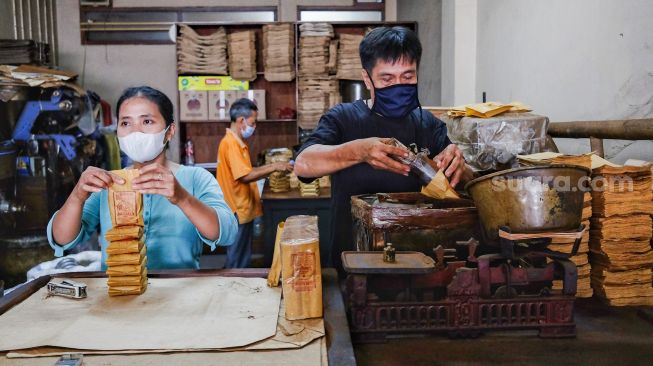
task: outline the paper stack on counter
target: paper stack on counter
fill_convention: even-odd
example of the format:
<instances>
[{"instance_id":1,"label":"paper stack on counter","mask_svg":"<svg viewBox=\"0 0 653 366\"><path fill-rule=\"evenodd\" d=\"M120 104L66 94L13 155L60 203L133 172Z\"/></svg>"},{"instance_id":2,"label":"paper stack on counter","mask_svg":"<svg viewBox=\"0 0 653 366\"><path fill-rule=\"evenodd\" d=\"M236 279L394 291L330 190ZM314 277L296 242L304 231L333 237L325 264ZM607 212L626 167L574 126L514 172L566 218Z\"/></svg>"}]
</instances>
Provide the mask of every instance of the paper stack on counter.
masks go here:
<instances>
[{"instance_id":1,"label":"paper stack on counter","mask_svg":"<svg viewBox=\"0 0 653 366\"><path fill-rule=\"evenodd\" d=\"M290 176L287 172L274 171L269 178L269 184L272 191L277 193L284 192L288 192L290 189ZM287 148L275 148L267 151L265 155L265 163L266 165L279 162L288 163L292 159L293 155L292 151Z\"/></svg>"},{"instance_id":2,"label":"paper stack on counter","mask_svg":"<svg viewBox=\"0 0 653 366\"><path fill-rule=\"evenodd\" d=\"M307 183L299 182L299 187L300 193L302 197L318 197L320 193L320 190L319 179L316 179L309 183Z\"/></svg>"},{"instance_id":3,"label":"paper stack on counter","mask_svg":"<svg viewBox=\"0 0 653 366\"><path fill-rule=\"evenodd\" d=\"M111 171L125 180L125 184L121 185L114 182L108 190L110 214L113 226L105 235L108 245L106 250L107 256L106 260L109 292L109 296L131 295L142 294L147 288L147 265L146 247L143 236L143 202L142 195L132 189L132 182L139 174L137 169L127 169Z\"/></svg>"}]
</instances>

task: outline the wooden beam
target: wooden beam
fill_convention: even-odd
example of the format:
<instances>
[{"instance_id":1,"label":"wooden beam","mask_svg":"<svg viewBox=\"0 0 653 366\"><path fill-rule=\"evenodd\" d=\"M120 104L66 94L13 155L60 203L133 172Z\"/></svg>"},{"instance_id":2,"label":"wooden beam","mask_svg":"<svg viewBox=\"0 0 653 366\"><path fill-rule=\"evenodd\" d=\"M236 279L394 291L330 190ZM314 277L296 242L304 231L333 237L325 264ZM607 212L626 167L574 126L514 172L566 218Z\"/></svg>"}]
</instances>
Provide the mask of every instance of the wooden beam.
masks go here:
<instances>
[{"instance_id":1,"label":"wooden beam","mask_svg":"<svg viewBox=\"0 0 653 366\"><path fill-rule=\"evenodd\" d=\"M653 140L653 118L647 118L643 119L610 120L606 121L583 121L561 122L553 122L548 125L548 134L553 137L566 138L587 138L592 137L600 139L646 140Z\"/></svg>"},{"instance_id":2,"label":"wooden beam","mask_svg":"<svg viewBox=\"0 0 653 366\"><path fill-rule=\"evenodd\" d=\"M596 138L594 137L590 137L590 150L599 156L603 158L604 156L604 150L603 139Z\"/></svg>"}]
</instances>

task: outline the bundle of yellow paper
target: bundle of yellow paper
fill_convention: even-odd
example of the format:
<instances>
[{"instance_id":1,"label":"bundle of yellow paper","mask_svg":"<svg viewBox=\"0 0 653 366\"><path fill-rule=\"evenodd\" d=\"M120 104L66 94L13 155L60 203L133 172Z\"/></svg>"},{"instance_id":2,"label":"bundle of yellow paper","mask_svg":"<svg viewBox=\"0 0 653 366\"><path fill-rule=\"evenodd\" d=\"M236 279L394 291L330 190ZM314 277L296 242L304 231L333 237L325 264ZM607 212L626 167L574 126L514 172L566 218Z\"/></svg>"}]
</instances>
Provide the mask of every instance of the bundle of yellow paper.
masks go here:
<instances>
[{"instance_id":1,"label":"bundle of yellow paper","mask_svg":"<svg viewBox=\"0 0 653 366\"><path fill-rule=\"evenodd\" d=\"M447 113L451 117L469 117L488 118L507 112L512 112L517 113L524 112L528 112L532 110L530 107L520 102L513 102L506 104L495 102L487 102L481 103L464 105L451 108Z\"/></svg>"},{"instance_id":2,"label":"bundle of yellow paper","mask_svg":"<svg viewBox=\"0 0 653 366\"><path fill-rule=\"evenodd\" d=\"M132 180L138 176L138 170L128 169L111 171L125 180L124 184L120 185L115 183L111 185L108 192L109 198L109 207L113 228L106 232L105 237L108 242L106 263L108 279L109 295L113 296L141 294L147 289L146 248L143 238L143 229L144 223L142 215L143 205L142 195L132 189Z\"/></svg>"},{"instance_id":3,"label":"bundle of yellow paper","mask_svg":"<svg viewBox=\"0 0 653 366\"><path fill-rule=\"evenodd\" d=\"M634 167L605 165L593 170L592 213L590 236L591 283L595 293L608 303L615 306L632 305L653 305L653 287L651 287L651 271L653 267L653 251L650 245L653 235L651 215L653 211L653 202L651 166Z\"/></svg>"},{"instance_id":4,"label":"bundle of yellow paper","mask_svg":"<svg viewBox=\"0 0 653 366\"><path fill-rule=\"evenodd\" d=\"M309 183L305 183L300 181L299 184L300 195L303 197L318 197L320 193L320 188L319 179L316 179Z\"/></svg>"}]
</instances>

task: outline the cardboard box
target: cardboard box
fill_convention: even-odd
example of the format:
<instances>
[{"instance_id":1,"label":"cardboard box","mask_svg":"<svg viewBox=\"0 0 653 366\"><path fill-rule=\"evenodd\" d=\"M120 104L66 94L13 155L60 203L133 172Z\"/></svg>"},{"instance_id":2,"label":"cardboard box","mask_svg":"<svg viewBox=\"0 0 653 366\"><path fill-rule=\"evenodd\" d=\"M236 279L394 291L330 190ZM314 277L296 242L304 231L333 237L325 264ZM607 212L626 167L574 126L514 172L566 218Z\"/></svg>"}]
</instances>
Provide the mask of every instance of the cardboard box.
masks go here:
<instances>
[{"instance_id":1,"label":"cardboard box","mask_svg":"<svg viewBox=\"0 0 653 366\"><path fill-rule=\"evenodd\" d=\"M225 91L208 91L209 115L209 121L221 121L230 120L230 114L229 114L231 106L238 98L238 91L234 90L229 90Z\"/></svg>"},{"instance_id":2,"label":"cardboard box","mask_svg":"<svg viewBox=\"0 0 653 366\"><path fill-rule=\"evenodd\" d=\"M252 89L245 91L238 91L238 99L243 98L247 98L253 101L257 105L258 109L258 120L263 120L267 119L266 106L266 91L257 89Z\"/></svg>"},{"instance_id":3,"label":"cardboard box","mask_svg":"<svg viewBox=\"0 0 653 366\"><path fill-rule=\"evenodd\" d=\"M228 90L249 90L249 82L247 81L234 80L229 76L178 76L178 91L185 91L190 90L201 91Z\"/></svg>"},{"instance_id":4,"label":"cardboard box","mask_svg":"<svg viewBox=\"0 0 653 366\"><path fill-rule=\"evenodd\" d=\"M208 121L208 95L206 91L180 91L180 121Z\"/></svg>"}]
</instances>

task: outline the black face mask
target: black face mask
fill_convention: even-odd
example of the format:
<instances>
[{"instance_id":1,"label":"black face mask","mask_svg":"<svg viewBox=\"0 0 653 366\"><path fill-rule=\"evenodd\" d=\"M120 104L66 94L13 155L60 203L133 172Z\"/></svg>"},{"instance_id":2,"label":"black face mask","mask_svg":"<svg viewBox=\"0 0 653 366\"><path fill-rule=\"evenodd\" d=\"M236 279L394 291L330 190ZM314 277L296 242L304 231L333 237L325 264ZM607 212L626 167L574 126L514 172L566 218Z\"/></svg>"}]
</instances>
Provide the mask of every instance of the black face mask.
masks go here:
<instances>
[{"instance_id":1,"label":"black face mask","mask_svg":"<svg viewBox=\"0 0 653 366\"><path fill-rule=\"evenodd\" d=\"M374 103L372 107L372 112L376 113L388 118L395 119L405 118L408 115L416 108L421 108L418 97L418 91L417 84L397 84L383 88L376 88L373 83L371 76L367 73L374 89Z\"/></svg>"}]
</instances>

